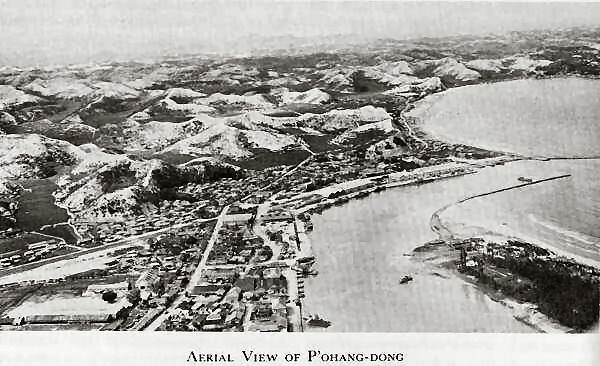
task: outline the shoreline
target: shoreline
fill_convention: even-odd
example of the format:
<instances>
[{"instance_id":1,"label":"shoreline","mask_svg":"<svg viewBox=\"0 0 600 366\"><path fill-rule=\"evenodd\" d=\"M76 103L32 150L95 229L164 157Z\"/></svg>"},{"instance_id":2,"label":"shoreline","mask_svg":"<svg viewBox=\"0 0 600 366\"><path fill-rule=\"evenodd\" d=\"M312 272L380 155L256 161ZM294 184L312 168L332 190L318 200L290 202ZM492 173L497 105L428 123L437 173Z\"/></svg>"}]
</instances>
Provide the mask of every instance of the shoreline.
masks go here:
<instances>
[{"instance_id":1,"label":"shoreline","mask_svg":"<svg viewBox=\"0 0 600 366\"><path fill-rule=\"evenodd\" d=\"M574 329L566 327L556 322L552 319L535 310L535 305L533 304L519 302L507 296L501 296L496 292L452 268L446 266L442 266L446 269L456 278L469 284L495 302L499 303L506 307L511 311L514 318L535 330L539 332L560 332L565 333L574 331ZM318 204L305 207L301 210L294 211L297 214L306 213L311 216L315 213L321 213L325 210L336 205L343 204L350 200L365 197L358 192L347 196L343 196L332 202L325 201ZM418 182L407 182L402 184L394 184L385 188L393 188L416 184L421 184ZM302 244L312 245L310 238L304 234ZM438 212L456 203L452 203L445 206L432 215L432 221ZM450 230L445 228L440 222L441 229L445 229L449 233L453 234ZM373 193L375 191L367 189L363 192ZM432 227L432 232L439 233ZM558 179L555 177L549 179ZM478 193L477 197L482 195ZM545 178L543 181L549 180Z\"/></svg>"},{"instance_id":2,"label":"shoreline","mask_svg":"<svg viewBox=\"0 0 600 366\"><path fill-rule=\"evenodd\" d=\"M394 255L402 255L409 261L405 265L403 261L398 265L394 265L394 274L396 269L400 276L407 273L416 276L417 286L416 290L411 290L412 286L406 287L400 287L396 288L395 284L399 279L392 279L393 283L388 284L396 289L393 290L395 294L400 294L405 293L402 291L417 291L424 294L426 293L430 293L432 289L438 288L436 287L431 287L431 280L421 281L422 277L430 278L435 275L436 268L428 265L425 267L421 267L421 261L415 261L416 258L410 258L413 256L409 254L413 250L415 246L419 245L420 241L412 239L406 239L408 245L401 245L401 249ZM318 285L312 290L307 294L307 304L309 311L320 313L318 314L323 314L327 317L329 312L329 316L333 316L331 312L335 310L339 306L334 304L336 300L332 298L325 303L323 303L323 300L311 300L314 296L315 299L319 299L319 294L321 294L321 291L325 290L324 287L332 286L337 281L336 276L332 277L333 282L327 278L319 278L319 276L331 276L331 271L338 271L335 267L326 271L324 266L328 267L330 263L330 259L325 259L325 262L321 263L318 267L319 272L323 272L324 273L319 273L314 280L316 284L323 280L324 285ZM322 250L330 250L328 249L321 249L318 247L320 243L317 241L324 240L328 240L328 244L324 243L326 248L339 242L334 239L324 239L319 236L316 237L319 238L315 243L315 238L312 234L309 239L313 242L313 247L316 249L314 254L317 259L317 263L320 263L319 257L323 254ZM495 314L496 319L501 319L504 317L512 319L514 314L505 310L503 310L504 306L499 306L503 304L497 304L497 306L493 306L488 309L494 309L492 313ZM481 327L474 325L471 326L474 328L465 331L477 331L476 329L484 329L479 331L486 332L492 332L499 331L496 329L504 329L505 326L501 326L497 327L492 325L496 323L490 322L491 323L485 322ZM464 286L465 283L462 278L453 275L453 273L449 273L445 270L443 270L444 275L446 272L448 276L437 276L451 280L453 285L449 287L455 288L455 286ZM485 302L486 304L491 303L497 303L499 302L497 298L492 298L487 296L483 293L473 286L469 286L470 290L469 289L469 293L481 293L481 297L486 299ZM429 329L427 330L420 330L423 331L435 331L436 326L426 325L418 325L419 321L413 325L409 326L418 329ZM351 330L348 331L352 331L351 329L367 329L370 327L367 325L358 325L359 328L356 328L357 324L351 323L355 325L352 325L348 328L348 326L341 326L341 330L337 331L345 331L346 328ZM419 216L424 218L426 220L422 221L426 225L418 225L423 226L425 230L429 231L427 225L427 219L431 213L428 208L423 211L424 214ZM347 317L347 315L343 315L341 316L337 316L332 319L327 320L332 320L337 324L344 321ZM526 327L522 320L514 319L514 323L521 323L523 327L532 330L541 330L537 328L536 329L528 324ZM417 304L414 303L414 301L408 301L413 305L410 305L410 312L419 312ZM464 300L456 300L456 290L452 290L449 294L454 294L454 296L451 296L453 302L458 301L458 303L464 303ZM481 310L481 312L477 311L475 312L483 315L484 311L480 306L485 306L489 307L490 305L477 304L474 309ZM315 228L315 233L318 230L322 233L324 229L326 233L328 226L320 226L320 228L318 229ZM378 327L370 331L377 331L376 329L387 329L385 325L379 324ZM408 329L401 325L399 325L393 329L397 329L394 331L402 331L402 329ZM386 251L392 250L395 251L396 244L392 244ZM475 315L474 318L486 318L487 316L483 316ZM389 300L385 306L384 310L389 308ZM322 220L315 218L311 219L316 222ZM443 284L439 284L435 286L448 286ZM371 209L377 210L377 205ZM403 300L397 304L404 304ZM397 190L398 193L404 190ZM423 229L419 229L418 231L423 231ZM417 266L410 264L412 262ZM425 268L423 269L415 269L417 268ZM382 291L387 291L384 289L380 290ZM376 198L380 195L375 195ZM307 210L303 210L304 212L309 211ZM343 248L347 245L342 245ZM424 212L429 211L428 214ZM435 305L433 309L437 308ZM457 329L463 329L461 328L454 328ZM307 209L311 209L308 206ZM327 254L326 257L330 257ZM516 315L522 315L521 313ZM471 316L467 316L468 319ZM439 329L445 329L444 327ZM443 331L449 331L447 329ZM379 290L372 290L375 291L379 291ZM429 190L427 188L427 193ZM327 305L329 303L332 305ZM351 255L352 251L349 254ZM370 209L364 208L368 210ZM377 253L381 254L380 252Z\"/></svg>"},{"instance_id":3,"label":"shoreline","mask_svg":"<svg viewBox=\"0 0 600 366\"><path fill-rule=\"evenodd\" d=\"M491 152L495 152L510 156L517 156L524 159L549 160L575 160L600 159L600 155L594 154L566 155L555 155L549 156L538 154L519 153L508 150L502 147L487 147L460 141L443 134L436 134L430 131L425 128L425 120L431 108L437 101L445 96L450 92L466 88L509 82L540 80L569 79L593 80L597 81L600 80L600 76L596 77L591 75L571 74L560 75L538 76L527 76L503 79L499 80L491 80L447 88L441 91L427 95L420 99L408 102L400 113L403 123L420 139L425 140L426 143L431 142L439 142L457 145L463 145L484 150Z\"/></svg>"},{"instance_id":4,"label":"shoreline","mask_svg":"<svg viewBox=\"0 0 600 366\"><path fill-rule=\"evenodd\" d=\"M455 270L450 270L451 274L460 280L470 284L494 301L507 307L515 319L540 332L574 332L575 329L565 326L536 310L536 305L519 301L508 296L501 296L484 285ZM294 210L295 214L308 213L311 217L315 213L321 213L328 208L342 204L354 199L363 198L373 193L385 189L425 183L417 180L409 180L403 182L382 184L376 187L372 187L333 199L323 198L319 203L303 207L298 210ZM534 182L520 184L474 195L446 205L434 212L431 217L430 227L433 232L446 239L459 236L445 226L439 218L439 214L448 208L458 203L511 189L537 184L556 179L567 178L569 174L565 174L552 177L540 179ZM502 156L497 158L485 159L485 164L478 164L477 160L464 164L469 166L474 170L461 174L437 178L435 180L465 175L478 172L481 168L489 166L502 165L508 162L526 160L531 159L517 159L513 158L509 161L504 160L508 157ZM535 241L525 240L521 237L493 232L504 239L518 239L539 246ZM550 246L551 251L558 252L554 247ZM446 235L442 234L440 230L446 230ZM439 169L440 165L429 167ZM330 191L333 187L325 187ZM564 253L571 257L569 253Z\"/></svg>"},{"instance_id":5,"label":"shoreline","mask_svg":"<svg viewBox=\"0 0 600 366\"><path fill-rule=\"evenodd\" d=\"M566 174L521 184L515 185L481 194L476 194L446 205L435 211L432 215L430 221L430 229L437 234L440 241L439 245L445 245L449 242L456 240L465 240L478 237L487 238L493 237L506 245L507 241L514 240L527 243L550 251L558 255L582 264L600 268L600 263L563 250L552 245L528 238L521 234L513 235L505 231L494 231L485 227L479 228L478 232L467 234L462 234L452 230L441 218L441 214L449 208L471 200L526 186L538 184L557 179L565 178L571 176ZM456 276L466 282L471 284L484 293L493 300L505 305L514 313L515 318L541 332L557 331L563 333L576 332L577 330L562 324L539 311L536 304L517 300L508 295L503 295L489 286L480 282L477 278L460 272L454 264L443 266ZM453 261L451 257L446 257L447 262ZM524 313L522 316L517 313Z\"/></svg>"},{"instance_id":6,"label":"shoreline","mask_svg":"<svg viewBox=\"0 0 600 366\"><path fill-rule=\"evenodd\" d=\"M556 331L564 333L573 332L575 329L564 326L553 319L539 312L535 304L520 302L508 296L498 297L498 294L478 283L476 279L470 279L465 275L452 271L459 279L472 285L491 299L503 305L509 309L517 320L541 332L551 332ZM432 101L426 102L427 98L434 98L433 102L444 95L446 91L457 88L449 88L443 92L431 94L418 101L409 103L400 113L401 122L403 122L414 137L427 143L431 141L438 141L448 143L464 144L459 142L454 142L439 138L425 131L423 127L423 118L418 118L407 114L426 103L426 109L431 107ZM570 160L599 159L597 156L528 156L508 151L502 151L502 157L483 160L507 159L511 161L526 160L538 160L542 161L555 160ZM458 203L479 197L500 192L505 189L478 195L449 204L435 211L432 216L431 229L441 237L445 235L449 237L456 236L450 229L444 226L439 216L441 212ZM595 80L599 78L592 78L579 75L559 75L534 79L557 79L577 77L582 79ZM316 211L321 212L332 205L316 205L316 207L301 211L311 214ZM528 243L563 254L553 246L541 245L535 241L524 240ZM524 239L503 233L494 233L506 239ZM566 256L571 258L576 257L577 261L581 263L579 256L566 252ZM549 180L567 177L568 175L556 177L535 182L534 184ZM433 218L437 218L439 228L436 230ZM514 186L514 188L531 185L527 183ZM495 80L489 83L503 82L512 80ZM533 78L514 78L513 80L528 80ZM398 184L384 187L390 188L407 184ZM477 159L472 162L478 168L482 168L477 163ZM441 234L438 230L446 230L446 234ZM485 150L492 151L484 147L478 147ZM492 163L483 166L497 165ZM482 84L482 83L470 85L471 86ZM351 199L356 197L347 197Z\"/></svg>"},{"instance_id":7,"label":"shoreline","mask_svg":"<svg viewBox=\"0 0 600 366\"><path fill-rule=\"evenodd\" d=\"M432 262L431 265L443 270L450 275L471 286L486 296L491 300L502 305L507 308L515 319L535 330L541 333L585 333L596 332L598 327L598 323L585 330L579 330L562 324L558 321L541 312L536 304L530 302L518 300L491 287L490 285L480 282L479 279L467 273L460 272L455 263L458 259L453 257L447 253L447 241L438 242L437 240L415 248L412 257L423 262L427 261ZM440 250L443 246L444 251Z\"/></svg>"},{"instance_id":8,"label":"shoreline","mask_svg":"<svg viewBox=\"0 0 600 366\"><path fill-rule=\"evenodd\" d=\"M359 199L386 189L411 185L419 185L441 179L456 177L479 172L484 167L502 165L509 162L526 160L579 159L599 159L595 157L581 157L577 158L555 157L526 157L518 154L506 152L496 157L481 159L451 159L453 164L464 170L433 177L416 177L423 171L439 173L447 163L437 164L402 172L385 174L366 178L357 179L328 186L318 190L299 194L278 202L284 206L297 199L308 198L316 194L322 196L318 202L314 204L303 206L299 209L291 209L294 215L305 213L309 215L308 223L313 213L323 211L333 206L343 204L350 200ZM528 314L524 309L528 307L527 303L516 303L507 297L499 297L484 286L475 282L466 275L457 272L456 277L463 281L472 285L492 300L501 304L515 312L521 310L526 313L521 316L513 315L516 319L539 331L555 330L549 327L554 323L549 318L532 321L527 319L535 319L534 315L539 313L529 314L529 318L524 316ZM438 230L447 230L446 236L453 237L457 235L444 225L439 215L445 210L452 206L465 201L490 194L498 193L504 189L476 195L447 205L435 211L431 217L430 228L437 233L432 222L435 216L437 220ZM419 124L415 125L413 120L408 120L404 116L405 111L401 111L402 122L407 126L411 135L418 139L423 138L426 143L432 141L449 142L446 140L438 140L421 129ZM295 229L297 234L303 233L299 255L307 255L305 244L310 248L311 244L310 238L306 234L302 223L302 230ZM72 226L71 221L72 217L68 207L62 207L58 202L57 197L53 194L56 206L66 210L69 218L65 224ZM435 93L417 102L422 102L427 98L434 95L441 97L444 93ZM548 179L537 182L517 185L512 188L539 183ZM489 83L503 82L511 80L497 80ZM517 80L525 80L531 78L518 78ZM340 196L330 196L342 192ZM566 76L550 77L553 78L562 78ZM75 235L79 235L73 226ZM483 84L483 83L468 85L473 86ZM312 250L307 254L312 256ZM299 221L295 217L293 222ZM408 108L408 113L413 109ZM562 177L549 178L557 179ZM479 148L492 152L484 148Z\"/></svg>"},{"instance_id":9,"label":"shoreline","mask_svg":"<svg viewBox=\"0 0 600 366\"><path fill-rule=\"evenodd\" d=\"M498 303L509 309L515 319L537 331L539 333L572 333L576 330L563 325L554 320L542 313L538 311L535 304L525 302L521 302L506 295L499 293L490 287L481 283L479 283L477 279L453 269L448 269L452 274L462 281L471 285L484 294L493 301Z\"/></svg>"}]
</instances>

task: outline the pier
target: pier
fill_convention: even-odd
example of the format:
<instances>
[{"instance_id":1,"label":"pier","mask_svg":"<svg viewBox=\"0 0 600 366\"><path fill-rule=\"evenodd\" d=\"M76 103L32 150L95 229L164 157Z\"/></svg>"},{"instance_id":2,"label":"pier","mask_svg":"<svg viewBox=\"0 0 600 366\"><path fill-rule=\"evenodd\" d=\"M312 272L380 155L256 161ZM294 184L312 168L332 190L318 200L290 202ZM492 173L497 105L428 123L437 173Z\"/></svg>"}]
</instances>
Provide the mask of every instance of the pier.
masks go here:
<instances>
[{"instance_id":1,"label":"pier","mask_svg":"<svg viewBox=\"0 0 600 366\"><path fill-rule=\"evenodd\" d=\"M453 237L453 233L445 226L443 224L440 218L440 214L451 206L463 203L470 200L502 192L542 183L554 180L566 178L571 176L571 174L560 175L536 180L513 185L506 187L483 193L469 196L450 204L444 206L434 212L431 217L430 222L430 228L439 235L441 239L450 239Z\"/></svg>"},{"instance_id":2,"label":"pier","mask_svg":"<svg viewBox=\"0 0 600 366\"><path fill-rule=\"evenodd\" d=\"M523 187L537 184L549 181L565 178L571 176L571 174L565 174L561 175L542 179L515 185L484 193L471 196L458 201L457 203L462 203L467 201L473 199L506 191Z\"/></svg>"}]
</instances>

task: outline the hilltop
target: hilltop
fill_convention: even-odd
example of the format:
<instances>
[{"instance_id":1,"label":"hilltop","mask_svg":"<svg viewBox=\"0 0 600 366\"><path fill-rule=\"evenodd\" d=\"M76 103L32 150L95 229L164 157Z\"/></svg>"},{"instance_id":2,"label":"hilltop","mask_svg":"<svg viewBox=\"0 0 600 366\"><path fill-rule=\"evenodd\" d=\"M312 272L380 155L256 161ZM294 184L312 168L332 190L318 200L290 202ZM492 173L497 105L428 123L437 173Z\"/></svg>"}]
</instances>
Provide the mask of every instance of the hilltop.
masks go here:
<instances>
[{"instance_id":1,"label":"hilltop","mask_svg":"<svg viewBox=\"0 0 600 366\"><path fill-rule=\"evenodd\" d=\"M241 171L257 171L295 164L312 155L328 152L351 151L369 159L411 156L425 160L432 157L414 153L418 143L397 117L399 112L424 96L458 86L509 79L574 74L595 77L599 74L599 28L535 32L516 32L497 36L434 38L406 41L382 40L364 45L348 45L330 52L307 53L282 51L273 55L227 59L191 57L153 62L120 62L40 68L0 68L0 130L3 153L0 159L0 184L5 192L8 186L25 178L52 178L59 183L61 201L72 210L86 213L120 210L125 214L137 212L148 202L158 206L161 197L148 181L148 175L160 167L178 172L187 162L210 158L211 166L227 167L234 166ZM112 176L121 181L119 188L102 193L102 176ZM101 208L82 208L92 201ZM188 182L183 180L178 190Z\"/></svg>"}]
</instances>

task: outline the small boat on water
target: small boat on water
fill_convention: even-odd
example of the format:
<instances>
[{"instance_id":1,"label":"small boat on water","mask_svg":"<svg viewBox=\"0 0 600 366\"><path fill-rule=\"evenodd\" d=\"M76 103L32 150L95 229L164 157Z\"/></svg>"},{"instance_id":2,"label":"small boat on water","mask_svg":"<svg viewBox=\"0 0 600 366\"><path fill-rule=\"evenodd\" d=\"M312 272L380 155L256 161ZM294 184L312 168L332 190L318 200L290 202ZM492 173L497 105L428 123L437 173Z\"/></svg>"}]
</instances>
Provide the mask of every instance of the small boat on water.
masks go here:
<instances>
[{"instance_id":1,"label":"small boat on water","mask_svg":"<svg viewBox=\"0 0 600 366\"><path fill-rule=\"evenodd\" d=\"M314 315L309 314L308 316L304 318L308 325L314 327L319 327L326 328L330 326L331 322L321 318L318 314L314 314Z\"/></svg>"},{"instance_id":2,"label":"small boat on water","mask_svg":"<svg viewBox=\"0 0 600 366\"><path fill-rule=\"evenodd\" d=\"M318 271L313 269L312 269L307 268L303 269L301 273L305 276L310 276L308 275L314 276L318 275Z\"/></svg>"},{"instance_id":3,"label":"small boat on water","mask_svg":"<svg viewBox=\"0 0 600 366\"><path fill-rule=\"evenodd\" d=\"M517 179L522 182L529 183L533 182L533 179L521 176Z\"/></svg>"},{"instance_id":4,"label":"small boat on water","mask_svg":"<svg viewBox=\"0 0 600 366\"><path fill-rule=\"evenodd\" d=\"M408 276L404 276L401 280L400 278L399 284L406 284L414 279L411 276L407 275Z\"/></svg>"},{"instance_id":5,"label":"small boat on water","mask_svg":"<svg viewBox=\"0 0 600 366\"><path fill-rule=\"evenodd\" d=\"M374 190L374 192L378 192L386 190L387 187L384 185L380 185L382 186L377 186Z\"/></svg>"},{"instance_id":6,"label":"small boat on water","mask_svg":"<svg viewBox=\"0 0 600 366\"><path fill-rule=\"evenodd\" d=\"M304 265L311 264L315 262L315 257L313 256L305 256L307 257L302 257L297 259L297 262L299 266L300 267Z\"/></svg>"}]
</instances>

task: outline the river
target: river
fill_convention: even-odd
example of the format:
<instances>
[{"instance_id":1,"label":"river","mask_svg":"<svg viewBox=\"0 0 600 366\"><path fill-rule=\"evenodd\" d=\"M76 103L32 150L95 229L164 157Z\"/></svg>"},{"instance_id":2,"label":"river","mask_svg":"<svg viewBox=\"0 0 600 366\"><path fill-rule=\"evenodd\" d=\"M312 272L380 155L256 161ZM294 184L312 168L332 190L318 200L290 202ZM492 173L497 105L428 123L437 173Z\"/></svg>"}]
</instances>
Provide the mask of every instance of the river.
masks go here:
<instances>
[{"instance_id":1,"label":"river","mask_svg":"<svg viewBox=\"0 0 600 366\"><path fill-rule=\"evenodd\" d=\"M432 265L407 256L416 247L438 236L429 228L432 212L466 197L517 184L520 176L537 179L566 174L571 177L465 202L461 207L451 206L442 217L444 222L465 233L491 231L517 235L541 241L559 251L592 261L596 260L598 235L597 228L600 167L597 160L574 161L519 161L500 166L483 168L478 173L420 185L392 189L324 211L321 215L313 215L314 231L310 236L317 259L318 276L307 279L305 287L306 295L304 306L305 312L316 313L333 323L329 328L308 328L313 331L358 332L527 332L536 330L515 319L513 310L492 300L478 289ZM582 139L594 145L553 151L529 147L533 140L521 139L514 145L525 144L525 149L512 148L505 140L501 149L522 153L542 155L555 151L557 155L584 155L597 152L595 141ZM484 97L491 101L496 87L505 88L502 83L463 88L469 90L479 87L479 93L467 92L467 99L488 92L493 95ZM474 137L470 140L465 137L464 143L477 142L477 146L499 148L498 144ZM507 113L482 103L481 107L494 113L502 121ZM415 280L402 286L397 281L405 275L411 275ZM547 80L531 80L541 86L541 92L548 89ZM447 97L436 98L430 105L433 109ZM513 105L504 108L527 109L513 100ZM597 137L597 129L587 126L589 133ZM488 123L493 116L478 119ZM537 130L540 126L534 122L530 128ZM553 120L554 124L564 124L564 120ZM562 133L562 140L569 140L569 135ZM522 103L528 104L531 99L525 98ZM450 140L457 140L459 136L451 136ZM580 122L587 118L574 118ZM484 116L480 109L476 114ZM556 113L557 118L565 115Z\"/></svg>"}]
</instances>

